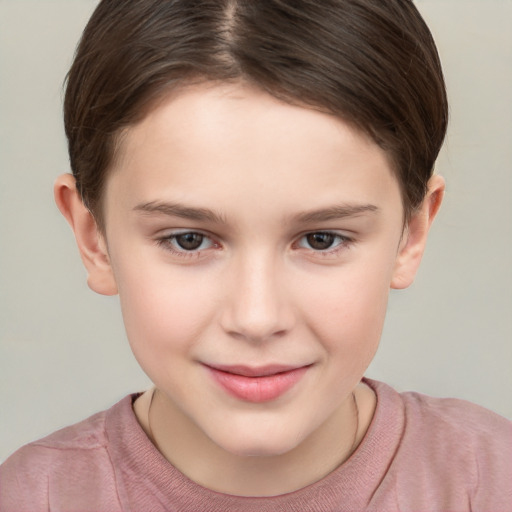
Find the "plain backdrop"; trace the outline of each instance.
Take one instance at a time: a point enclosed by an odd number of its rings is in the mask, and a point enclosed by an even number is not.
[[[0,461],[19,446],[109,406],[127,394],[151,385],[131,355],[125,336],[117,298],[100,297],[89,290],[71,231],[53,203],[52,186],[56,176],[69,170],[61,117],[62,83],[81,32],[97,1],[92,0],[0,0]],[[389,383],[401,391],[411,389],[431,395],[461,397],[482,405],[512,419],[512,112],[512,1],[424,0],[417,2],[436,39],[443,62],[451,105],[451,120],[448,138],[436,170],[448,180],[444,206],[435,224],[418,278],[410,289],[391,293],[388,317],[380,350],[366,375]]]

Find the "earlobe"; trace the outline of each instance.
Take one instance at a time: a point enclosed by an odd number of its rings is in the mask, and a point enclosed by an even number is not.
[[[117,295],[117,287],[108,254],[106,243],[104,237],[100,232],[94,218],[83,202],[77,190],[74,177],[70,174],[65,174],[56,179],[54,186],[54,195],[57,206],[68,222],[73,230],[83,263],[88,273],[88,284],[91,289],[103,295]]]
[[[397,257],[393,277],[391,283],[391,288],[396,289],[402,289],[411,285],[414,279],[422,258],[425,249],[428,233],[434,219],[440,207],[445,189],[445,181],[441,176],[435,175],[429,180],[427,193],[423,202],[420,207],[412,216],[404,232]]]

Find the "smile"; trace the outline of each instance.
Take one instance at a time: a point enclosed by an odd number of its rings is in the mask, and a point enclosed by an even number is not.
[[[284,394],[299,382],[311,365],[296,367],[276,366],[276,365],[254,368],[243,366],[214,366],[205,365],[211,376],[226,392],[235,397],[242,400],[255,403],[260,403],[273,400]]]

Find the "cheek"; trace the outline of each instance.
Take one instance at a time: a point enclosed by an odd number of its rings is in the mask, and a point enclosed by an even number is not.
[[[388,271],[377,264],[371,267],[357,265],[340,268],[337,273],[322,280],[312,280],[302,293],[304,303],[303,310],[308,312],[308,323],[315,332],[316,337],[322,341],[325,350],[331,355],[346,357],[346,361],[356,361],[360,358],[372,357],[378,345],[381,335],[385,317],[389,292]]]
[[[130,345],[137,359],[149,359],[157,361],[166,353],[176,354],[191,350],[214,313],[213,308],[215,301],[210,288],[198,275],[191,272],[175,272],[170,265],[159,265],[154,263],[145,267],[139,264],[136,268],[127,266],[118,270],[119,292],[123,316]]]

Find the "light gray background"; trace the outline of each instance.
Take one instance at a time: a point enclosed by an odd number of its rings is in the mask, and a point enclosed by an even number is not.
[[[61,118],[61,86],[77,40],[96,2],[91,0],[0,0],[0,449],[0,461],[20,445],[105,408],[128,393],[146,388],[150,383],[132,357],[125,337],[117,299],[102,297],[89,291],[71,232],[52,201],[52,183],[58,174],[69,171]],[[388,318],[381,348],[367,375],[388,382],[400,390],[412,389],[433,395],[465,398],[512,418],[512,169],[512,1],[422,0],[417,3],[435,35],[443,61],[451,103],[450,133],[437,168],[449,183],[444,205],[434,228],[419,276],[411,289],[391,294]]]

